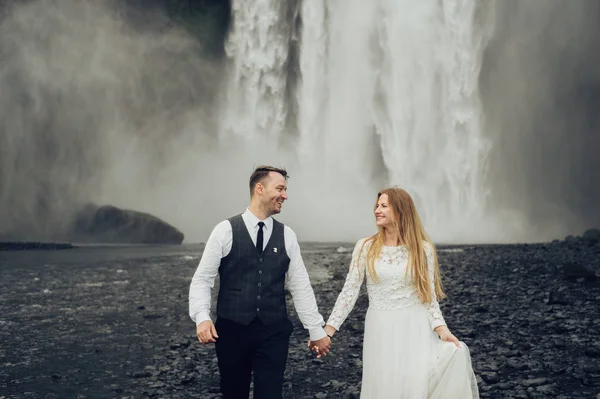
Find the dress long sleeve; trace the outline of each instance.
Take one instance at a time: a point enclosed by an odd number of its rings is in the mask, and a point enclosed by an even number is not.
[[[427,304],[427,308],[429,313],[429,319],[432,329],[434,329],[438,327],[446,324],[446,323],[443,317],[435,291],[434,272],[434,260],[433,247],[427,243],[425,247],[428,269],[428,274],[432,298],[431,302]]]
[[[352,258],[344,286],[337,299],[333,310],[327,322],[337,330],[339,330],[341,325],[352,310],[356,302],[359,295],[361,286],[365,278],[366,264],[366,248],[362,249],[365,239],[361,239],[356,243],[352,256]]]

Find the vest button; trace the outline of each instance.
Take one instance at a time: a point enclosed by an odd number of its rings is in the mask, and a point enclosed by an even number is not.
[[[259,299],[260,301],[261,298],[260,294],[259,296],[258,294],[257,299]]]
[[[259,260],[262,264],[263,261],[263,258],[261,258],[263,257],[259,258]]]
[[[260,308],[257,308],[256,311],[259,312],[260,310]]]
[[[263,273],[262,270],[259,270],[258,273],[261,274]]]
[[[263,285],[260,283],[258,283],[258,287],[261,287]]]

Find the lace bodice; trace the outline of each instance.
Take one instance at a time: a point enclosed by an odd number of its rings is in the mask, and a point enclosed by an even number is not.
[[[366,239],[361,239],[355,246],[348,274],[345,283],[327,323],[338,330],[354,306],[358,297],[361,287],[366,275],[369,306],[373,308],[386,310],[397,309],[420,304],[417,292],[409,277],[405,272],[408,265],[408,249],[402,246],[394,247],[383,247],[381,255],[374,265],[379,281],[375,282],[366,270],[366,261],[367,245],[362,251],[359,259],[359,253]],[[433,297],[431,303],[425,305],[429,313],[429,318],[432,329],[446,324],[441,312],[434,288],[434,278],[433,247],[426,242],[425,247],[429,273],[429,279]]]

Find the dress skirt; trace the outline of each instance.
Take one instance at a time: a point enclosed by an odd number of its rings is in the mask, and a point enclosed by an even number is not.
[[[439,398],[450,399],[464,399],[479,398],[476,380],[472,369],[469,349],[462,341],[460,349],[453,343],[441,341],[432,329],[429,321],[427,308],[421,304],[392,310],[384,310],[369,308],[366,315],[363,351],[363,367],[361,399],[435,399]]]

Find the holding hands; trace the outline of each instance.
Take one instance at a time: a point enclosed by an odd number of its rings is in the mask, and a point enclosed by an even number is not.
[[[325,325],[324,329],[327,335],[327,336],[319,340],[314,341],[308,340],[308,348],[312,351],[316,353],[318,359],[322,356],[326,356],[330,351],[331,341],[331,337],[336,333],[336,329],[329,325]]]

